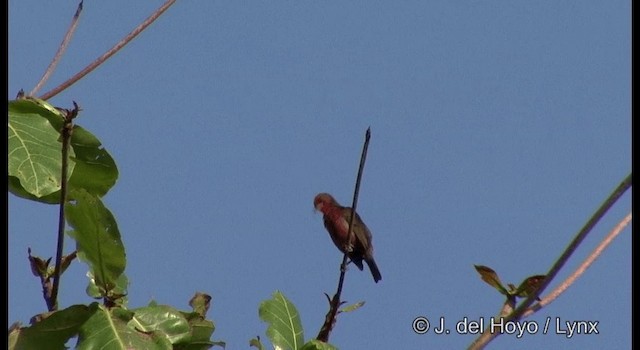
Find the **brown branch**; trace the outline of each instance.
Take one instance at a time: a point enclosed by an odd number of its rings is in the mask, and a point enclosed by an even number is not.
[[[537,290],[529,295],[509,316],[504,319],[505,323],[511,321],[520,319],[530,306],[539,296],[554,278],[587,235],[588,235],[596,224],[617,201],[632,185],[632,174],[629,174],[617,187],[591,217],[576,235],[569,245],[547,273],[546,277]],[[482,349],[492,340],[501,333],[492,333],[488,326],[479,337],[475,339],[468,349]]]
[[[66,50],[71,39],[77,27],[80,14],[83,8],[83,0],[81,0],[73,17],[71,24],[64,37],[62,42],[59,47],[52,61],[47,68],[41,79],[29,94],[29,96],[33,96],[39,91],[49,78],[55,69],[61,58],[63,54]]]
[[[575,271],[548,295],[545,297],[538,303],[534,305],[525,312],[522,317],[527,317],[538,311],[556,299],[583,274],[612,242],[632,220],[632,213],[629,213],[609,232],[592,252]]]
[[[124,38],[104,54],[95,60],[82,70],[69,79],[40,97],[43,100],[48,100],[73,84],[88,74],[116,53],[132,40],[152,23],[173,4],[177,0],[168,0],[150,16]]]
[[[61,131],[62,139],[62,159],[60,200],[59,219],[57,243],[55,266],[53,278],[53,286],[51,292],[51,297],[47,301],[49,311],[54,311],[58,309],[57,297],[59,288],[59,284],[62,266],[62,257],[64,245],[65,210],[67,195],[68,151],[70,146],[70,142],[73,131],[73,121],[80,110],[76,102],[73,102],[74,106],[74,110],[66,110],[63,127]]]
[[[342,303],[340,301],[345,275],[349,250],[346,250],[340,267],[340,275],[337,290],[330,302],[330,308],[325,318],[325,321],[318,334],[317,339],[324,342],[328,342],[329,336],[337,319],[338,309]],[[363,170],[365,164],[368,147],[371,135],[370,126],[366,131],[365,138],[358,171],[354,193],[351,214],[348,229],[348,238],[347,242],[351,242],[353,237],[352,227],[355,214]]]

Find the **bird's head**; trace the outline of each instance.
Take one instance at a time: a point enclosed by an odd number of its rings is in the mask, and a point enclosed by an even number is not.
[[[330,194],[326,193],[319,193],[314,199],[314,206],[316,210],[325,213],[328,208],[334,206],[338,205],[336,201]]]

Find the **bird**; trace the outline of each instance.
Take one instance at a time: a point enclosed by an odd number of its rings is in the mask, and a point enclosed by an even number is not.
[[[375,282],[378,283],[382,278],[381,274],[373,256],[372,236],[367,226],[356,212],[353,220],[351,245],[347,243],[348,239],[349,221],[353,208],[341,206],[329,193],[318,193],[314,199],[314,205],[315,209],[323,214],[324,225],[336,247],[343,253],[347,253],[350,260],[362,271],[363,269],[363,259],[367,264]]]

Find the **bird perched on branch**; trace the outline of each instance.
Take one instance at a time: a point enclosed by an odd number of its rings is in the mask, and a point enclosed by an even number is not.
[[[341,206],[329,193],[321,193],[315,196],[314,203],[315,209],[323,213],[324,225],[331,237],[333,242],[340,251],[347,254],[350,260],[361,270],[363,270],[363,260],[366,262],[376,283],[382,278],[373,256],[372,236],[368,228],[356,212],[353,220],[352,229],[353,234],[351,244],[348,244],[348,234],[349,224],[352,208]]]

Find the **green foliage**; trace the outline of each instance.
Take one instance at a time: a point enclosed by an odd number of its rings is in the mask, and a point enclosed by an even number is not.
[[[339,311],[340,313],[347,312],[352,312],[364,306],[365,302],[366,301],[361,301],[354,304],[350,305],[349,305],[340,309]]]
[[[80,328],[87,320],[91,315],[95,306],[73,305],[66,309],[57,311],[50,314],[44,319],[29,327],[19,328],[13,329],[9,334],[9,349],[66,349],[65,344],[69,339],[77,334]]]
[[[108,308],[104,306],[93,303],[92,315],[80,328],[76,349],[111,349],[115,350],[136,349],[171,349],[171,344],[167,338],[160,333],[146,333],[130,326],[130,322],[136,313],[119,308]]]
[[[314,339],[304,345],[301,349],[302,350],[336,350],[338,349],[334,346],[330,344]]]
[[[254,347],[258,349],[259,350],[264,350],[265,348],[263,344],[261,343],[259,335],[258,337],[251,339],[249,343],[250,347]]]
[[[273,299],[266,300],[261,303],[259,309],[259,316],[261,320],[269,324],[266,332],[267,336],[276,348],[295,350],[302,346],[304,340],[302,327],[300,318],[296,308],[281,292],[277,291],[273,294]]]
[[[95,283],[106,297],[114,289],[117,280],[124,271],[126,261],[124,247],[114,218],[110,211],[103,205],[100,199],[82,190],[77,190],[72,192],[75,200],[66,205],[66,221],[75,229],[67,233],[75,239],[79,258],[88,264],[91,272],[95,279]]]
[[[128,279],[124,273],[126,265],[125,251],[114,215],[100,200],[115,184],[118,174],[115,162],[96,137],[78,125],[73,125],[68,154],[67,200],[65,204],[65,222],[74,229],[67,232],[75,241],[77,250],[62,258],[61,271],[65,270],[76,256],[89,266],[87,295],[104,300],[104,304],[76,305],[36,316],[29,327],[12,326],[9,331],[9,349],[64,349],[72,338],[77,337],[76,349],[170,349],[193,350],[208,349],[215,345],[224,347],[224,342],[214,342],[210,340],[215,328],[213,322],[205,318],[211,297],[203,293],[196,293],[191,300],[192,311],[181,311],[169,306],[152,303],[145,307],[130,310],[126,308]],[[17,196],[42,203],[59,204],[62,184],[62,151],[61,132],[64,124],[65,110],[53,107],[45,101],[32,98],[9,101],[8,116],[9,143],[8,158],[9,191]],[[29,262],[33,274],[40,278],[44,289],[49,288],[55,272],[50,260],[32,255],[29,249]]]
[[[121,274],[116,281],[114,286],[109,292],[105,292],[104,287],[96,285],[96,279],[91,271],[87,272],[87,276],[89,280],[86,290],[87,295],[93,298],[98,299],[105,298],[103,299],[108,300],[114,304],[120,306],[127,306],[127,301],[126,292],[129,282],[127,277],[125,274]]]
[[[477,272],[481,275],[481,279],[504,295],[508,298],[513,298],[517,297],[524,298],[535,292],[542,282],[544,281],[545,275],[536,275],[526,278],[517,288],[512,284],[508,284],[508,290],[502,283],[496,272],[492,269],[486,266],[480,265],[474,265]]]
[[[508,295],[508,290],[503,286],[501,281],[496,272],[492,269],[486,266],[480,265],[473,265],[477,271],[481,276],[481,279],[491,286],[498,290],[502,295]]]
[[[44,101],[31,98],[10,101],[8,114],[9,144],[9,161],[8,166],[9,190],[17,196],[45,203],[56,204],[60,202],[61,172],[62,167],[60,133],[63,123],[63,117],[61,112]],[[115,162],[96,137],[76,124],[71,137],[68,167],[70,189],[81,189],[100,197],[104,196],[115,183],[118,177],[118,171]]]
[[[148,333],[162,331],[172,343],[181,342],[190,336],[189,331],[189,324],[186,318],[177,310],[172,307],[165,305],[150,305],[150,306],[139,308],[135,310],[135,316],[130,322],[136,326],[135,328]]]
[[[73,173],[69,180],[70,189],[82,189],[93,195],[100,197],[104,196],[114,185],[119,175],[115,162],[108,152],[103,148],[101,142],[92,134],[80,126],[75,125],[71,139],[71,145],[75,153],[75,168]],[[73,197],[73,192],[69,194]]]
[[[266,300],[261,303],[259,307],[259,316],[261,320],[269,324],[266,332],[267,336],[272,343],[275,349],[290,350],[333,350],[337,348],[330,344],[314,339],[310,340],[305,345],[302,326],[300,318],[296,308],[281,292],[276,291],[271,299]],[[261,350],[265,348],[258,337],[250,340],[250,346]],[[360,307],[364,303],[358,303],[349,307],[347,311],[352,311]]]
[[[8,160],[9,190],[19,196],[47,203],[54,203],[59,202],[59,192],[61,184],[61,144],[59,140],[60,135],[59,131],[62,124],[62,116],[60,112],[43,101],[39,103],[32,100],[23,99],[9,102],[8,111]],[[73,172],[75,162],[71,160],[68,165],[69,175]],[[68,155],[72,158],[76,155],[71,148]],[[52,121],[59,126],[56,128],[52,125]]]
[[[535,292],[542,283],[546,277],[546,275],[535,275],[527,278],[516,288],[512,288],[514,294],[518,296],[523,298],[527,297]]]
[[[30,264],[31,270],[34,276],[39,277],[46,278],[50,277],[51,271],[52,270],[50,266],[51,258],[49,258],[46,260],[36,256],[31,256],[31,250],[29,247],[28,252],[28,257]]]

